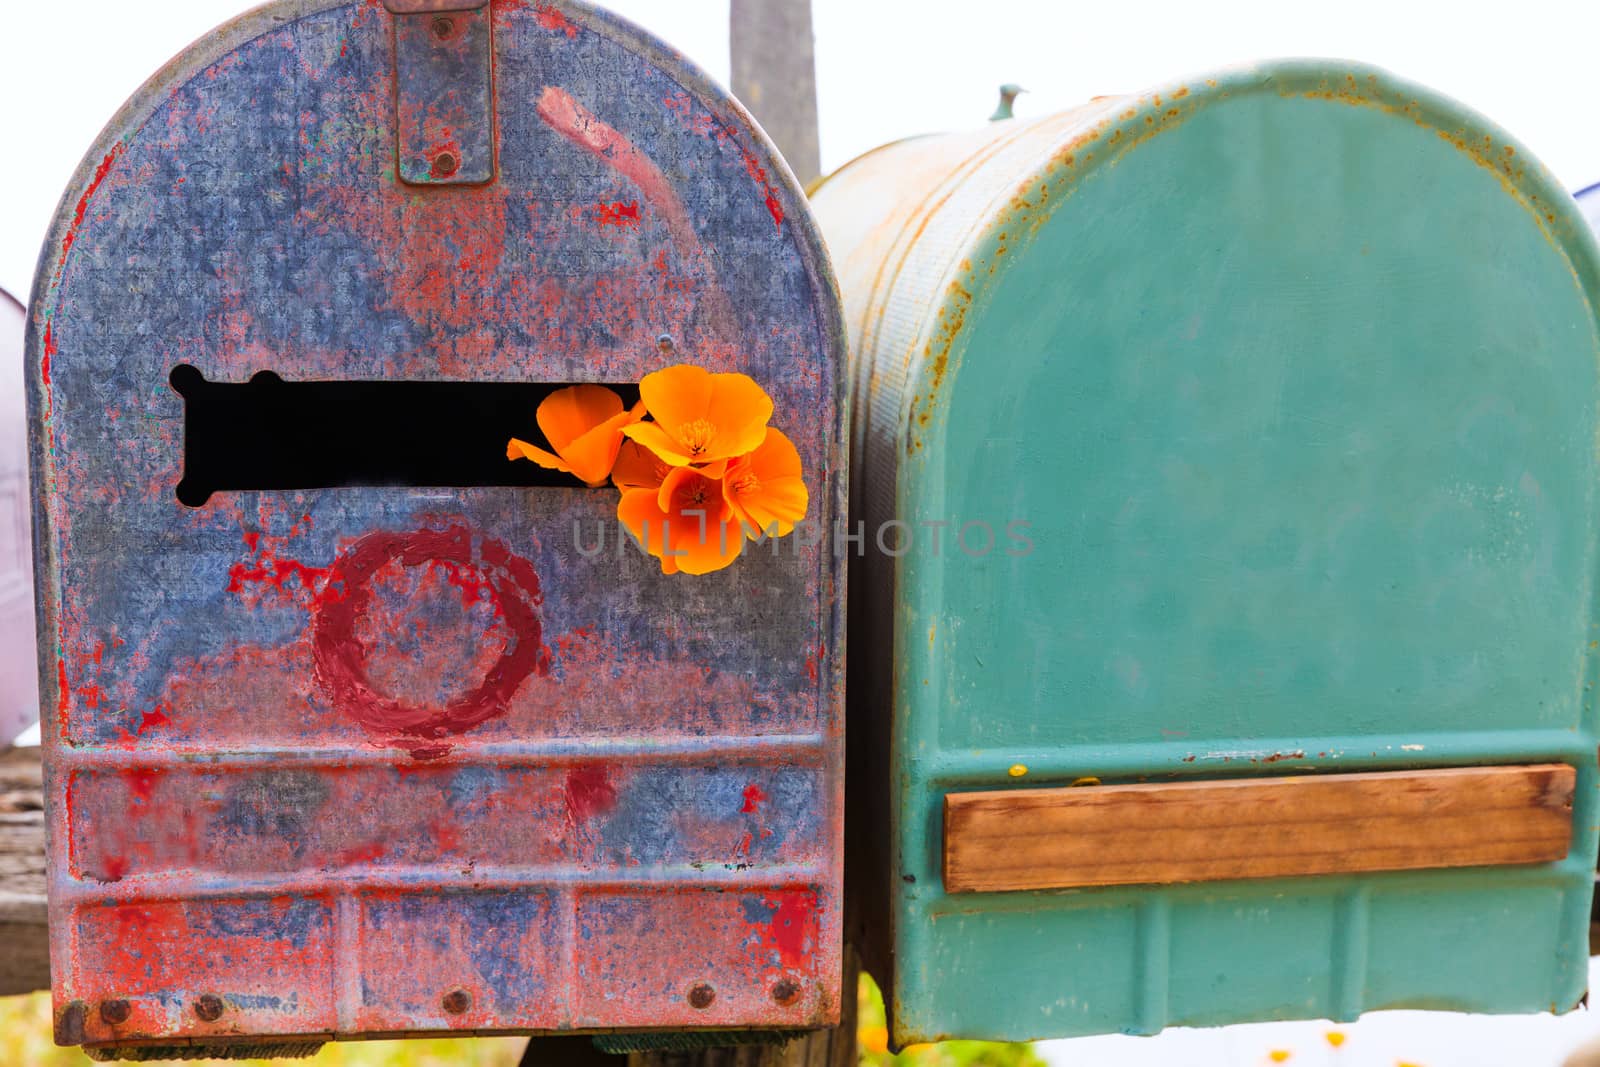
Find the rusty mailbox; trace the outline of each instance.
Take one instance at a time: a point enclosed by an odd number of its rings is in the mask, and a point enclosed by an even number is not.
[[[1344,1018],[1387,1006],[1489,1011],[1569,1011],[1585,993],[1596,842],[1596,571],[1600,550],[1600,255],[1573,201],[1516,141],[1452,101],[1368,67],[1306,60],[1234,69],[1050,116],[886,146],[837,173],[814,197],[839,270],[856,357],[854,482],[870,529],[898,523],[900,546],[864,556],[853,590],[851,839],[860,838],[859,898],[876,909],[865,929],[899,1039],[1052,1037],[1288,1018]]]
[[[567,385],[609,382],[624,394],[667,363],[746,373],[764,387],[806,467],[813,523],[830,526],[842,498],[841,329],[834,283],[803,198],[776,153],[740,107],[674,52],[609,14],[571,0],[283,0],[218,29],[161,71],[113,120],[69,187],[45,250],[32,309],[29,363],[50,833],[52,960],[57,1040],[109,1051],[201,1044],[224,1053],[416,1031],[500,1032],[797,1029],[830,1023],[840,1010],[842,568],[829,538],[793,538],[708,576],[670,575],[616,532],[617,495],[505,456],[508,437],[529,437],[540,400]]]

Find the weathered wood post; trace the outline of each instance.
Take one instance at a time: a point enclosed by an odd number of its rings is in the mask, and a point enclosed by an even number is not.
[[[774,142],[803,186],[821,175],[814,35],[810,0],[731,0],[732,88],[735,96],[750,110]]]

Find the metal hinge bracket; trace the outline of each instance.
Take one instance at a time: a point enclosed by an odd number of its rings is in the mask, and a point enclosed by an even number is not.
[[[415,185],[475,185],[493,181],[496,172],[492,13],[488,0],[382,0],[394,18],[394,83],[397,174],[403,183]]]

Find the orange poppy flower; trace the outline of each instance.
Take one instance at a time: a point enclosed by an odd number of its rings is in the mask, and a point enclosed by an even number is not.
[[[673,468],[643,446],[632,440],[624,440],[611,474],[613,484],[624,492],[635,489],[659,490],[662,483]]]
[[[802,464],[796,448],[786,436],[776,429],[769,429],[765,441],[754,451],[731,462],[728,466],[723,484],[726,501],[748,535],[754,540],[765,535],[787,536],[807,512],[809,501],[808,491],[802,477]]]
[[[734,458],[755,450],[764,440],[773,408],[772,400],[756,382],[746,375],[733,373],[712,374],[699,367],[679,365],[649,374],[640,383],[642,402],[655,422],[628,425],[623,432],[673,466],[697,466]]]
[[[572,474],[591,487],[603,486],[609,478],[623,440],[624,427],[643,418],[645,411],[643,403],[626,411],[622,399],[612,389],[597,385],[580,385],[559,390],[544,399],[537,410],[536,421],[555,453],[515,439],[508,444],[507,457],[512,460],[527,459],[545,468]]]
[[[671,470],[658,488],[635,488],[624,490],[617,512],[619,521],[651,555],[661,559],[663,573],[707,574],[730,566],[740,555],[743,539],[735,516],[725,500],[721,481],[693,468],[681,467]]]

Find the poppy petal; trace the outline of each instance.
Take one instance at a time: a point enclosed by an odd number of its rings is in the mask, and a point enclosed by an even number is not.
[[[746,529],[755,538],[769,535],[775,530],[777,536],[786,536],[793,532],[795,525],[805,517],[809,503],[809,493],[802,479],[795,477],[781,477],[762,482],[760,492],[734,501],[735,506]]]
[[[703,537],[698,520],[690,516],[682,533],[674,523],[673,536],[674,559],[679,570],[687,574],[702,575],[726,568],[738,559],[742,551],[744,538],[736,525],[708,521]]]
[[[507,459],[512,460],[525,459],[533,462],[544,468],[572,474],[572,469],[559,457],[547,451],[520,440],[512,439],[507,447]]]
[[[670,468],[653,453],[637,442],[630,439],[622,444],[613,467],[611,476],[614,485],[621,490],[643,489],[658,490]]]
[[[708,451],[708,458],[734,457],[751,452],[763,443],[767,425],[773,413],[773,402],[763,388],[747,375],[734,373],[711,375],[711,393],[703,418],[716,428],[716,435]]]
[[[787,436],[775,428],[769,428],[761,446],[749,456],[750,465],[755,474],[764,481],[781,477],[798,477],[802,475],[802,463],[797,449]]]
[[[680,426],[706,418],[713,390],[713,376],[702,368],[686,364],[669,367],[649,374],[640,383],[641,398],[652,417],[670,433],[675,433]]]
[[[574,473],[592,487],[604,485],[610,476],[624,439],[623,430],[636,416],[631,412],[624,411],[577,438],[561,450],[563,458],[571,465]]]
[[[620,396],[612,389],[599,385],[578,385],[559,390],[545,398],[539,406],[536,416],[539,427],[554,450],[559,453],[580,437],[623,412],[623,403]]]
[[[657,505],[655,491],[647,489],[636,489],[624,492],[618,504],[617,519],[643,550],[658,558],[662,556],[666,546],[667,516]]]
[[[644,446],[665,462],[675,467],[686,467],[693,461],[679,442],[664,431],[661,426],[655,423],[636,423],[626,427],[623,431],[626,436]]]

